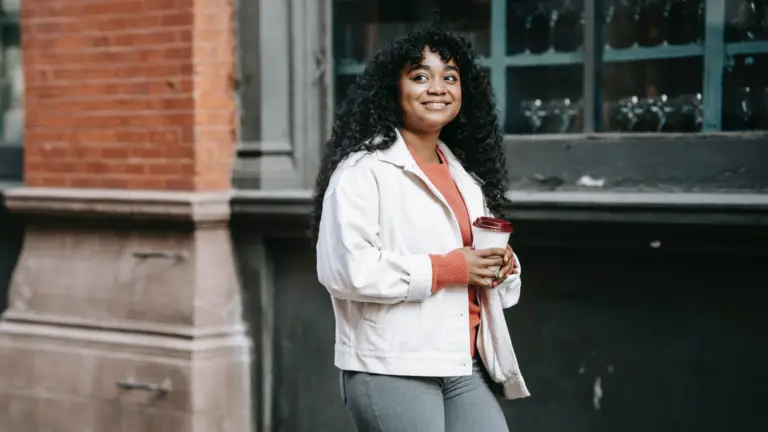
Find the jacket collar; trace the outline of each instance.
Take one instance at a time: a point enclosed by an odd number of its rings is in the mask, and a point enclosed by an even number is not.
[[[396,140],[389,148],[377,151],[377,155],[380,160],[405,169],[412,169],[417,164],[406,145],[403,137],[399,130],[395,127]],[[371,139],[374,143],[382,138],[380,135]]]
[[[403,137],[399,130],[395,128],[396,139],[392,146],[387,149],[377,151],[378,158],[382,161],[387,162],[411,172],[418,164],[408,149]],[[450,168],[460,173],[473,177],[478,183],[482,183],[479,179],[467,173],[457,158],[444,142],[439,141],[438,146],[442,153],[445,157]],[[373,141],[381,139],[381,137],[374,137]]]

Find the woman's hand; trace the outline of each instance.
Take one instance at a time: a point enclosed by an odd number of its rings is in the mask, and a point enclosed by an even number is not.
[[[494,287],[496,282],[494,271],[488,268],[494,266],[503,266],[507,250],[500,248],[493,248],[478,250],[467,247],[459,249],[467,262],[468,276],[468,283],[472,285],[490,288]]]
[[[515,259],[515,256],[511,247],[507,247],[503,259],[504,265],[500,268],[497,280],[493,280],[492,287],[495,287],[504,282],[508,275],[512,273],[517,273],[517,267]]]

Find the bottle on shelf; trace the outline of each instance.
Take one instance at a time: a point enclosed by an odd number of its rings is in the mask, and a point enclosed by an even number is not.
[[[637,8],[634,0],[615,0],[609,6],[606,12],[606,20],[604,34],[608,46],[614,49],[622,49],[631,47],[637,42]]]
[[[697,13],[698,24],[698,28],[697,43],[702,45],[706,39],[706,0],[701,0],[700,1]]]
[[[729,131],[746,130],[752,129],[751,119],[752,115],[752,95],[751,86],[745,85],[744,70],[740,65],[736,65],[727,69],[724,75],[723,80],[722,113],[722,128]]]
[[[667,100],[662,106],[665,116],[665,122],[661,129],[662,132],[701,132],[703,124],[702,95],[701,92],[694,95],[682,95],[676,98]]]
[[[540,54],[550,50],[552,45],[551,38],[550,16],[542,4],[537,4],[535,10],[527,17],[526,34],[526,43],[528,51],[533,54]]]
[[[768,130],[768,86],[760,88],[756,95],[755,124],[756,129],[764,130]]]
[[[701,33],[699,12],[703,2],[700,0],[670,0],[668,5],[667,18],[667,42],[671,45],[683,45],[697,42]]]
[[[726,42],[737,42],[768,39],[768,3],[764,0],[739,0],[738,3],[730,3],[727,8],[726,15],[726,23],[725,36]]]
[[[526,50],[527,24],[525,8],[526,4],[519,2],[509,2],[507,10],[507,55],[523,54]]]
[[[637,19],[637,40],[639,46],[650,47],[661,45],[666,41],[666,32],[667,8],[664,0],[643,0],[638,10]]]
[[[552,15],[552,45],[554,50],[560,52],[572,52],[577,51],[582,44],[583,40],[583,20],[582,13],[573,6],[571,0],[564,0],[560,8],[553,10]]]

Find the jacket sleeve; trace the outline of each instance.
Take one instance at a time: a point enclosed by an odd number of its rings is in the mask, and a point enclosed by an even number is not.
[[[522,268],[519,259],[515,253],[514,255],[518,271],[509,275],[502,283],[498,285],[495,289],[499,294],[501,299],[502,305],[505,309],[513,306],[517,304],[519,300],[521,292],[521,280]]]
[[[432,283],[432,265],[429,255],[407,255],[381,249],[379,238],[379,200],[376,182],[370,172],[361,172],[364,168],[356,167],[350,172],[342,173],[325,195],[317,243],[317,271],[319,281],[333,297],[354,301],[392,304],[404,301],[422,301],[431,295]]]
[[[522,267],[518,256],[513,252],[517,268],[517,273],[512,273],[500,284],[494,289],[499,295],[504,309],[514,306],[519,302],[521,291],[521,283]],[[491,217],[495,217],[486,206],[485,213]]]

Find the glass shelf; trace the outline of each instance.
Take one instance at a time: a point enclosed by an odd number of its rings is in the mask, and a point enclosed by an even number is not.
[[[605,63],[683,58],[701,56],[705,53],[702,46],[697,44],[689,44],[687,45],[663,45],[655,47],[633,47],[625,49],[614,49],[606,47],[603,55]],[[505,57],[504,64],[508,67],[523,67],[552,66],[578,64],[583,61],[583,54],[579,52],[564,53],[556,52],[546,52],[541,54],[520,54]],[[748,41],[726,44],[726,54],[730,56],[768,53],[768,41]],[[337,74],[342,75],[357,75],[363,71],[364,64],[360,63],[337,64]],[[488,67],[492,63],[488,57],[478,59],[481,65]]]
[[[688,45],[665,45],[654,47],[633,47],[625,49],[614,49],[606,47],[603,54],[604,62],[622,62],[693,57],[703,55],[703,46],[696,44]],[[576,64],[583,62],[583,56],[581,52],[565,53],[548,52],[541,54],[523,54],[508,56],[505,60],[505,65],[513,67],[550,66]]]
[[[732,56],[739,55],[762,54],[768,53],[768,41],[747,41],[741,42],[729,43],[725,45],[725,50],[727,55]]]
[[[509,67],[524,67],[547,66],[552,66],[576,64],[583,62],[583,54],[580,52],[572,52],[566,53],[550,51],[539,54],[534,54],[524,53],[505,57],[505,65]]]

